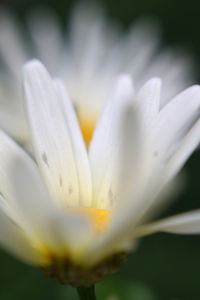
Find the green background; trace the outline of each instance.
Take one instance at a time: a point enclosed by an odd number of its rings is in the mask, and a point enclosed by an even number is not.
[[[200,299],[200,236],[180,236],[164,234],[157,234],[143,239],[135,252],[129,255],[128,259],[121,268],[119,272],[102,280],[97,286],[97,292],[100,300],[108,299],[113,300],[121,299],[126,300],[196,300]],[[193,0],[188,1],[152,0],[129,1],[127,0],[111,0],[109,1],[103,1],[109,14],[119,20],[123,26],[127,26],[139,16],[148,15],[153,15],[159,20],[163,28],[163,43],[169,45],[185,45],[195,58],[197,69],[196,82],[200,82],[200,71],[198,71],[198,67],[200,60],[200,38],[199,34],[200,24],[200,2]],[[23,264],[1,250],[0,253],[0,299],[4,300],[19,299],[23,300],[27,299],[31,300],[72,299],[76,300],[76,294],[72,288],[65,286],[61,286],[52,280],[45,277],[41,270]],[[185,167],[188,177],[188,184],[184,191],[177,197],[176,201],[166,214],[179,212],[199,207],[200,186],[199,175],[200,157],[199,152],[196,152],[189,161]],[[27,10],[39,3],[43,3],[51,6],[57,11],[63,21],[70,11],[73,1],[16,1],[0,1],[2,5],[10,7],[18,13],[21,17],[25,16]]]

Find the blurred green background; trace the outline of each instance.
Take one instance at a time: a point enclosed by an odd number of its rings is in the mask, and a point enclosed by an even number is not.
[[[129,255],[128,259],[121,268],[119,272],[102,280],[97,286],[98,300],[120,300],[196,300],[200,299],[200,236],[180,236],[164,234],[157,234],[143,239],[135,252]],[[187,1],[171,0],[142,0],[138,1],[124,0],[108,0],[103,2],[109,14],[115,17],[126,27],[139,16],[148,15],[155,16],[160,22],[163,28],[163,40],[166,45],[183,45],[189,49],[196,59],[197,64],[197,73],[196,82],[200,81],[200,71],[198,71],[198,66],[200,62],[200,38],[199,34],[200,24],[200,2],[193,0]],[[35,300],[44,300],[77,299],[75,291],[71,288],[67,286],[61,286],[44,276],[41,270],[23,264],[1,250],[0,253],[0,300],[24,299]],[[189,161],[185,167],[188,177],[188,183],[186,188],[177,198],[174,204],[168,210],[166,214],[179,212],[199,207],[200,187],[199,177],[200,155],[197,151]],[[8,0],[0,2],[3,6],[12,7],[22,18],[31,7],[42,3],[50,6],[57,11],[63,21],[70,11],[73,1],[60,1],[56,0],[46,1],[25,1]]]

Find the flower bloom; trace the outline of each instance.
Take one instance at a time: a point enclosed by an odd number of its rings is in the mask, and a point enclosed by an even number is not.
[[[101,115],[95,127],[91,142],[87,149],[80,129],[75,111],[64,87],[59,80],[52,80],[44,67],[37,61],[31,61],[24,66],[24,89],[26,104],[26,112],[36,163],[30,156],[2,131],[0,133],[0,186],[1,198],[0,221],[0,238],[1,244],[23,260],[43,267],[51,275],[58,278],[62,282],[67,282],[76,285],[95,281],[106,272],[114,271],[122,256],[133,248],[140,236],[159,231],[178,233],[200,233],[200,210],[191,212],[151,223],[147,223],[163,202],[163,196],[169,188],[170,183],[199,143],[200,131],[199,111],[200,107],[200,86],[192,86],[181,93],[160,109],[161,79],[151,78],[138,92],[134,91],[131,78],[127,75],[120,76],[111,90]]]
[[[21,75],[19,71],[24,62],[35,57],[39,59],[45,64],[52,75],[63,79],[71,100],[75,104],[84,137],[89,143],[94,126],[104,104],[110,87],[120,73],[129,73],[133,78],[136,89],[140,88],[147,80],[154,76],[160,77],[163,82],[161,107],[174,96],[190,84],[191,73],[189,69],[191,65],[182,54],[167,50],[161,51],[158,28],[155,23],[149,20],[142,20],[135,23],[126,34],[121,32],[118,25],[111,24],[105,17],[99,7],[86,6],[80,1],[79,5],[75,8],[70,18],[68,33],[63,35],[56,16],[52,12],[44,11],[32,11],[27,17],[25,35],[20,27],[20,23],[12,16],[2,11],[0,18],[0,54],[4,67],[0,71],[0,126],[10,135],[22,143],[27,142],[28,134],[23,108],[23,104],[21,92]]]

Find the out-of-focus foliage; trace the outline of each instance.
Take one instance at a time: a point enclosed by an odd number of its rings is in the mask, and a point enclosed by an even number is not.
[[[130,280],[118,279],[114,278],[110,278],[112,279],[102,281],[98,286],[97,284],[97,294],[99,298],[99,299],[106,300],[157,300],[157,299],[151,290],[143,284],[138,282],[134,282]]]

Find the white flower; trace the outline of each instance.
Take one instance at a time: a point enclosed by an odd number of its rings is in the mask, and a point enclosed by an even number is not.
[[[28,42],[19,23],[14,17],[3,12],[0,17],[0,54],[5,68],[0,70],[0,125],[8,133],[22,143],[27,142],[27,131],[22,102],[21,87],[21,76],[19,71],[24,62],[35,57],[41,60],[47,67],[52,75],[63,79],[67,88],[71,100],[75,103],[85,140],[90,140],[96,120],[100,113],[107,96],[109,89],[119,74],[128,72],[132,76],[136,89],[140,88],[147,80],[154,76],[160,77],[164,81],[162,92],[162,105],[191,83],[190,65],[182,54],[167,50],[160,52],[159,32],[156,24],[149,20],[138,21],[126,34],[120,32],[118,26],[109,23],[98,7],[86,6],[81,0],[70,18],[68,34],[63,36],[57,18],[53,13],[46,11],[33,11],[27,18],[26,34]]]
[[[25,65],[24,74],[24,84],[26,103],[26,108],[31,138],[37,165],[28,154],[4,133],[0,131],[0,185],[1,199],[0,222],[0,240],[2,245],[27,262],[45,267],[50,272],[53,265],[54,275],[64,282],[79,284],[90,275],[89,271],[93,272],[103,265],[103,270],[113,262],[112,258],[121,253],[128,252],[136,243],[140,236],[159,231],[178,233],[200,233],[200,210],[191,212],[148,224],[149,220],[163,202],[162,195],[199,143],[200,135],[200,86],[193,86],[182,92],[160,110],[161,79],[155,78],[151,79],[136,93],[133,88],[131,78],[127,75],[120,76],[112,89],[96,126],[92,140],[87,151],[80,129],[74,109],[65,89],[60,81],[51,79],[44,67],[36,60]],[[75,273],[69,273],[72,267],[86,275],[78,279],[73,277]],[[92,280],[98,279],[92,274]]]

